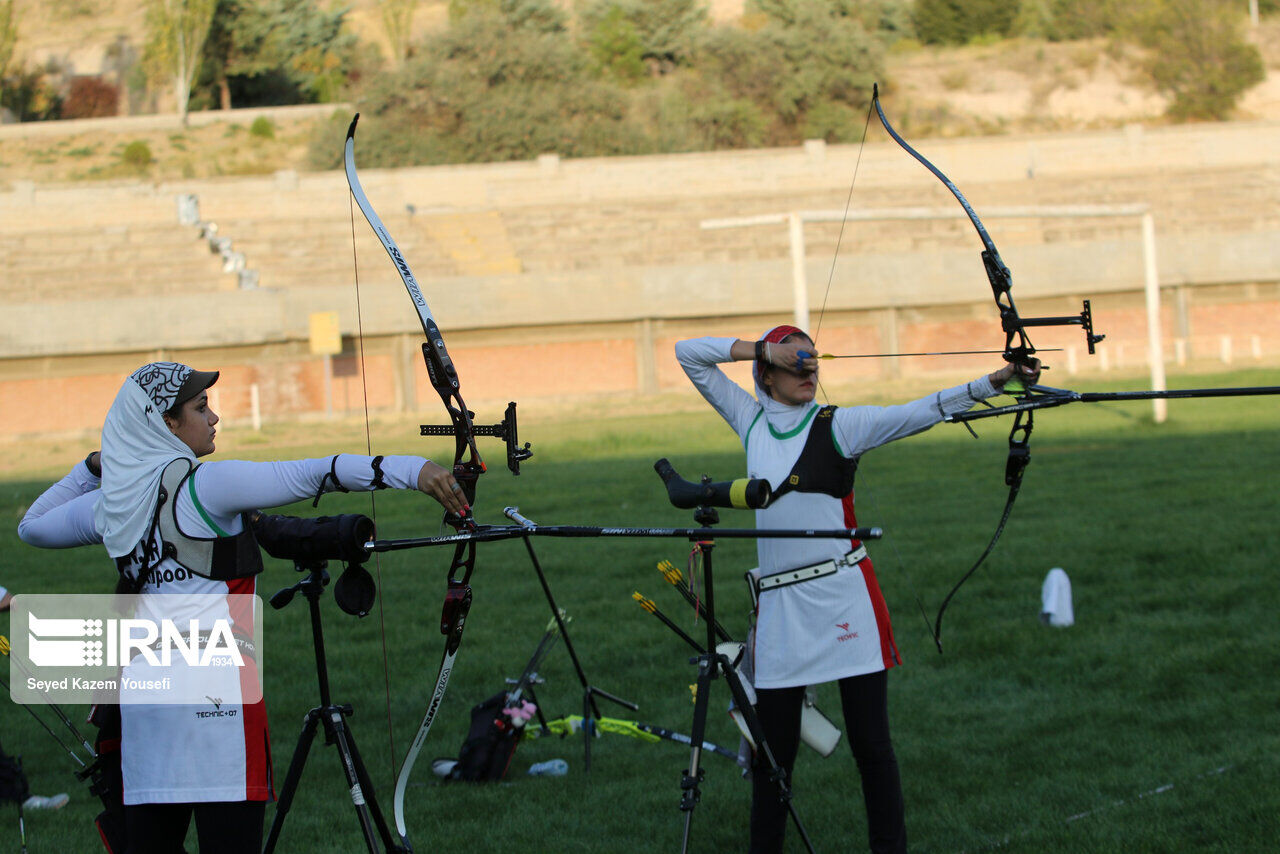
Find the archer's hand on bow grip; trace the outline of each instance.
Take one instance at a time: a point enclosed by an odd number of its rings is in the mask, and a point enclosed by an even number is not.
[[[465,480],[460,480],[457,473],[428,460],[419,471],[417,489],[438,501],[447,513],[464,520],[471,517],[470,504],[471,499],[466,488]],[[474,478],[469,478],[472,490],[474,490]]]
[[[1042,368],[1039,358],[1029,357],[1028,364],[1012,360],[995,372],[989,375],[989,379],[996,388],[1010,394],[1017,394],[1038,383]]]

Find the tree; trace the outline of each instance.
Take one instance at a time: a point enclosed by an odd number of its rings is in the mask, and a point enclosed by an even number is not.
[[[373,79],[360,97],[360,110],[370,118],[362,139],[362,159],[371,165],[474,162],[528,159],[550,152],[573,156],[631,153],[644,149],[643,132],[627,122],[625,100],[615,86],[591,78],[587,60],[566,28],[557,28],[554,3],[495,1],[490,3],[470,2],[443,33],[433,34],[400,71]],[[328,162],[334,149],[329,139],[323,151],[315,151],[319,163]]]
[[[392,61],[397,66],[401,65],[407,57],[412,25],[412,20],[419,0],[378,0],[378,5],[383,25],[389,40],[392,52]]]
[[[1167,114],[1176,119],[1224,120],[1228,118],[1242,93],[1265,78],[1265,69],[1258,49],[1243,38],[1244,17],[1238,5],[1220,0],[1154,0],[1132,20],[1131,28],[1136,40],[1149,50],[1144,66],[1160,91],[1173,97]]]
[[[596,63],[607,75],[624,82],[633,83],[640,81],[646,76],[645,53],[643,41],[635,25],[620,7],[612,6],[600,17],[591,22],[587,40],[587,47]]]
[[[232,109],[232,98],[228,78],[228,68],[232,63],[236,49],[234,25],[243,13],[241,0],[217,0],[205,46],[203,64],[199,79],[201,87],[212,86],[215,90],[219,109],[228,110]]]
[[[871,84],[881,76],[884,48],[875,25],[869,26],[862,17],[868,10],[852,0],[752,0],[751,11],[763,14],[767,23],[757,31],[739,37],[717,32],[698,59],[697,66],[711,68],[731,91],[761,102],[778,123],[767,141],[771,144],[792,144],[799,138],[823,138],[833,142],[853,139],[860,124],[859,110],[868,103]]]
[[[152,81],[168,80],[172,82],[179,116],[184,127],[188,121],[188,104],[196,70],[199,66],[203,46],[209,31],[216,0],[148,0],[147,20],[147,40],[143,58]]]
[[[638,43],[642,58],[654,65],[659,72],[668,71],[687,60],[708,20],[708,10],[704,0],[595,0],[582,11],[582,23],[592,42],[606,41],[621,30],[630,29]]]
[[[921,41],[931,44],[964,44],[978,37],[989,35],[1003,37],[1010,33],[1020,4],[1006,0],[917,0],[915,7],[915,25]]]
[[[18,35],[17,22],[14,10],[15,0],[0,0],[0,81],[2,81],[8,73],[10,64],[13,58]]]
[[[516,30],[530,30],[543,33],[566,31],[568,22],[567,15],[554,0],[448,0],[448,15],[451,23],[459,23],[469,16],[502,20],[506,26]]]
[[[212,87],[224,109],[234,101],[243,107],[331,101],[337,99],[351,69],[357,65],[357,43],[354,35],[343,31],[344,9],[329,11],[320,9],[314,0],[217,0],[217,11],[211,28],[206,60],[201,76],[202,86]]]

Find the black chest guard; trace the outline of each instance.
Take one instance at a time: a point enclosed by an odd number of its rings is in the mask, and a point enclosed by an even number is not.
[[[852,492],[858,460],[843,457],[837,447],[833,433],[833,417],[837,407],[829,404],[819,410],[809,431],[805,444],[789,476],[773,492],[771,503],[790,491],[825,494],[842,500]]]

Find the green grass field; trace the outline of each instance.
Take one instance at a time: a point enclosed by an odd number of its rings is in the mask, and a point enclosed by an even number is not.
[[[1280,694],[1280,592],[1274,498],[1280,459],[1280,398],[1172,401],[1170,422],[1153,426],[1148,403],[1072,407],[1040,414],[1021,497],[998,549],[953,600],[943,627],[944,655],[937,654],[914,601],[918,596],[932,616],[951,586],[983,549],[1003,507],[1006,421],[978,423],[980,442],[949,424],[866,455],[858,473],[859,521],[884,527],[885,540],[870,545],[906,664],[890,674],[891,710],[912,850],[924,852],[1265,851],[1280,837]],[[609,734],[594,742],[591,774],[584,774],[581,737],[523,743],[505,783],[439,786],[428,771],[431,757],[457,754],[470,707],[519,674],[550,616],[521,543],[483,544],[473,582],[475,600],[452,683],[409,790],[409,830],[416,851],[652,852],[677,850],[684,816],[677,807],[688,750]],[[504,472],[497,444],[485,443],[492,469],[479,485],[480,521],[502,522],[500,508],[513,503],[537,523],[692,525],[691,513],[670,508],[651,464],[666,455],[686,477],[740,474],[742,458],[727,427],[702,413],[581,420],[534,419],[524,428],[537,453],[518,479]],[[654,567],[663,558],[683,566],[690,546],[679,540],[535,540],[588,676],[597,687],[641,704],[637,719],[688,732],[692,715],[689,649],[630,599],[638,589],[692,631],[691,617]],[[394,772],[426,706],[443,644],[437,628],[448,552],[421,550],[384,555],[380,563],[381,610],[360,621],[322,601],[334,698],[356,708],[352,725],[389,819]],[[26,816],[31,853],[99,851],[91,821],[98,807],[73,777],[71,762],[23,710],[7,702],[2,718],[4,747],[23,754],[35,792],[70,792],[68,808]],[[115,579],[100,549],[40,552],[17,541],[16,523],[47,482],[29,476],[0,482],[2,583],[17,592],[105,592]],[[276,775],[283,779],[303,716],[318,698],[305,603],[299,600],[266,618],[265,671]],[[865,827],[856,770],[844,745],[829,760],[803,748],[797,767],[796,804],[820,852],[865,850]],[[363,849],[335,750],[316,744],[278,850],[344,853]],[[745,851],[749,788],[729,762],[708,756],[703,798],[693,820],[694,851]],[[748,602],[740,572],[755,564],[752,543],[723,541],[714,552],[720,617],[732,632],[745,633]],[[226,433],[219,456],[263,458],[363,449],[350,428],[329,442]],[[381,493],[376,508],[382,537],[435,533],[440,515],[422,496]],[[1051,567],[1063,566],[1073,580],[1076,626],[1051,630],[1038,622],[1040,584]],[[581,712],[580,690],[562,646],[548,659],[539,696],[551,717]],[[375,451],[445,454],[445,446],[418,444],[411,424],[376,424]],[[1173,385],[1278,385],[1280,371],[1189,378]],[[718,683],[708,738],[733,747],[737,736],[723,709],[728,691]],[[290,566],[272,560],[258,587],[264,599],[296,579]],[[367,495],[327,497],[319,512],[370,512]],[[566,778],[529,778],[528,765],[557,756],[569,760]],[[0,808],[0,847],[16,851],[16,811]],[[746,528],[750,514],[725,510],[723,525]],[[839,719],[835,694],[825,685],[819,704]],[[88,450],[68,442],[67,464]],[[627,718],[627,711],[604,704],[604,714]]]

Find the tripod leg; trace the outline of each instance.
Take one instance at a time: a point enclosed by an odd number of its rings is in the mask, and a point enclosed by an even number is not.
[[[336,745],[341,759],[350,795],[357,814],[368,849],[373,854],[378,854],[377,841],[369,808],[365,799],[360,774],[357,769],[343,714],[343,709],[337,706],[331,706],[324,710],[326,732]]]
[[[346,732],[346,738],[361,789],[365,794],[370,813],[376,826],[386,852],[404,852],[408,850],[400,845],[394,838],[376,799],[375,790],[355,741],[354,733],[348,728]]]
[[[691,825],[694,809],[700,801],[700,784],[706,775],[700,764],[711,691],[711,682],[715,677],[718,664],[713,654],[703,654],[696,659],[699,667],[696,689],[694,716],[691,729],[691,749],[689,766],[685,771],[681,781],[682,794],[679,808],[686,813],[681,852],[687,854],[691,835]]]
[[[727,657],[723,655],[718,655],[719,665],[723,671],[736,707],[740,710],[756,745],[757,752],[762,755],[770,772],[770,776],[777,784],[780,796],[808,852],[812,854],[815,850],[804,826],[792,801],[790,788],[784,770],[779,766],[769,745],[754,709],[749,701],[740,679]]]
[[[590,774],[591,743],[595,730],[594,721],[597,719],[592,717],[593,704],[590,690],[586,689],[583,695],[583,723],[584,745],[584,773]]]
[[[541,730],[543,734],[549,734],[550,730],[541,704],[533,690],[531,685],[527,690],[527,694],[535,707],[535,711]]]
[[[588,685],[586,689],[591,695],[600,697],[613,703],[633,711],[637,711],[640,706],[636,703],[625,700],[601,689]],[[596,709],[597,714],[598,716],[598,709]]]
[[[637,704],[626,701],[593,687],[589,682],[568,632],[553,594],[532,544],[530,537],[524,536],[523,540],[548,604],[559,629],[561,638],[569,655],[577,676],[585,693],[584,720],[589,720],[594,716],[598,720],[602,715],[594,698],[597,694],[609,700],[632,710],[640,708]],[[587,753],[586,771],[589,771],[589,746]]]
[[[315,708],[308,712],[281,791],[263,852],[265,854],[273,852],[285,819],[291,807],[309,751],[316,734],[321,709]]]

